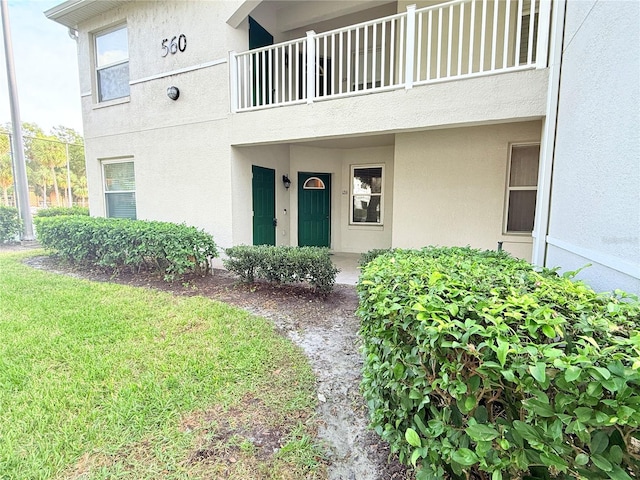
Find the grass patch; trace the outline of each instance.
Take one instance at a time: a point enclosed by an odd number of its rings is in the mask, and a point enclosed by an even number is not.
[[[0,478],[25,479],[76,478],[235,478],[315,478],[324,474],[318,448],[313,444],[314,376],[302,352],[276,333],[269,322],[222,303],[199,297],[177,297],[158,291],[75,279],[35,270],[20,263],[26,255],[1,253],[0,262]],[[277,433],[278,439],[268,444],[271,451],[260,446],[255,425]],[[215,440],[227,446],[215,455],[197,455],[198,451],[215,448]]]

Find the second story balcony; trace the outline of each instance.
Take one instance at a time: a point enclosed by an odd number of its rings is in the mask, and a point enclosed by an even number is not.
[[[405,12],[320,33],[310,30],[306,37],[231,54],[231,91],[232,111],[239,112],[270,108],[278,106],[307,103],[398,89],[408,89],[420,86],[469,78],[546,67],[547,63],[551,4],[550,0],[455,0],[424,8],[408,7]]]

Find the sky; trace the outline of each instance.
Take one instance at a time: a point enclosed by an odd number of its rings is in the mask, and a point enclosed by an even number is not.
[[[73,128],[82,134],[82,124],[76,42],[70,38],[66,27],[46,18],[43,12],[65,0],[9,0],[9,16],[21,121],[37,123],[46,133],[54,126],[61,125]],[[0,125],[11,120],[4,44],[0,35]]]

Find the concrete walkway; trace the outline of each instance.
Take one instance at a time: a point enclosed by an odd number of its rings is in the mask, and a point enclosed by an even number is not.
[[[356,285],[360,272],[358,265],[360,254],[352,253],[332,252],[331,255],[331,259],[335,266],[340,270],[336,277],[336,284]],[[224,267],[220,257],[213,259],[212,264],[213,268],[218,269],[224,269]]]
[[[356,285],[359,277],[360,271],[358,267],[358,263],[360,258],[360,254],[352,253],[347,253],[335,252],[331,254],[331,259],[335,266],[340,270],[336,278],[336,284],[341,284]]]

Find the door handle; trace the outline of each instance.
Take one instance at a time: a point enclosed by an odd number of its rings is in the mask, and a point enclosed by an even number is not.
[[[278,224],[277,218],[273,218],[273,226],[276,227],[277,227],[277,222]]]

